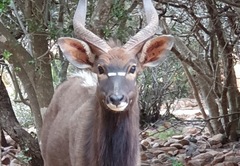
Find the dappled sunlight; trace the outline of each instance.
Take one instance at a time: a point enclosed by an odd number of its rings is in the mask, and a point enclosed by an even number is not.
[[[234,67],[235,72],[236,76],[236,77],[237,81],[236,79],[238,90],[240,93],[240,63],[237,63]]]

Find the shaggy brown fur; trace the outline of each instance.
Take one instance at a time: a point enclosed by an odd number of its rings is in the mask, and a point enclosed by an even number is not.
[[[59,86],[56,91],[52,101],[46,114],[44,120],[42,141],[46,143],[42,147],[42,153],[45,160],[45,166],[135,166],[139,164],[138,125],[139,120],[137,98],[136,96],[133,101],[126,111],[120,112],[114,112],[106,109],[104,105],[101,105],[101,99],[97,98],[98,90],[94,87],[83,87],[80,78],[73,78]]]

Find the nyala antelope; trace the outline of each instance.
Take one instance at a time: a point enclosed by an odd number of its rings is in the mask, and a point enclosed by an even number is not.
[[[57,41],[63,53],[68,61],[78,68],[83,69],[88,69],[97,74],[97,81],[96,86],[86,86],[80,78],[75,77],[65,82],[58,87],[49,106],[44,118],[41,141],[42,154],[45,166],[140,166],[139,142],[138,138],[139,124],[138,89],[136,85],[137,74],[147,67],[153,67],[159,64],[160,59],[172,48],[175,39],[169,35],[163,35],[159,37],[152,38],[158,28],[159,21],[157,13],[151,1],[152,0],[143,0],[148,25],[131,38],[127,43],[122,46],[111,46],[106,42],[85,28],[85,24],[87,5],[87,0],[80,0],[73,19],[74,31],[77,38],[62,37]]]

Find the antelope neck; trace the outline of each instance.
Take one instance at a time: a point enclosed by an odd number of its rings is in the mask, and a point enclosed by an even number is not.
[[[126,111],[120,112],[116,112],[109,110],[104,107],[97,104],[100,107],[96,107],[96,112],[94,112],[93,119],[92,128],[90,132],[92,140],[89,143],[90,146],[92,146],[92,156],[88,156],[93,159],[89,159],[91,166],[135,166],[137,161],[138,149],[138,136],[139,118],[137,113],[138,109],[137,104],[133,102],[128,107]]]

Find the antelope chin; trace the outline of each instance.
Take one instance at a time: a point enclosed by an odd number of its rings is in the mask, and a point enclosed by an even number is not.
[[[126,102],[122,102],[121,104],[116,106],[117,105],[110,104],[112,103],[107,104],[107,107],[113,111],[120,112],[125,110],[125,109],[128,105],[128,103]]]

